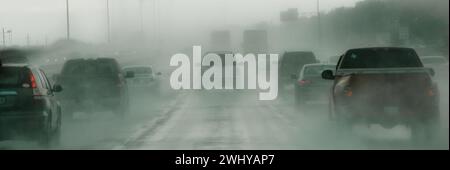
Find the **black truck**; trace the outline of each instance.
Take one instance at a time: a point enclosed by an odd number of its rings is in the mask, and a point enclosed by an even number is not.
[[[330,94],[330,117],[337,121],[340,127],[351,127],[354,123],[379,124],[386,128],[391,128],[398,124],[402,124],[411,128],[412,136],[412,140],[416,140],[430,139],[435,126],[438,122],[439,114],[439,93],[436,85],[431,78],[434,74],[434,70],[424,67],[414,49],[408,48],[379,47],[377,48],[367,48],[351,49],[341,56],[336,67],[335,75],[331,70],[324,70],[321,76],[325,79],[335,80]]]

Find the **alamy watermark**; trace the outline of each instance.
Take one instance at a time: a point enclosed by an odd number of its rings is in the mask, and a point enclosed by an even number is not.
[[[176,90],[185,89],[204,89],[208,90],[217,89],[221,89],[230,90],[237,89],[262,90],[259,94],[259,100],[273,100],[277,98],[278,92],[278,54],[247,54],[243,55],[238,53],[234,54],[225,54],[225,64],[219,55],[214,53],[210,53],[202,57],[201,46],[193,46],[193,50],[192,63],[190,60],[189,56],[185,54],[176,54],[171,57],[170,66],[174,66],[179,67],[173,71],[170,77],[170,84],[172,88]],[[202,66],[208,67],[206,70],[202,70]],[[268,57],[270,62],[266,62]],[[247,81],[247,87],[245,85]]]

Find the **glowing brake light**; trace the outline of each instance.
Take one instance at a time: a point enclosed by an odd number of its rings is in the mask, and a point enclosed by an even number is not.
[[[38,87],[37,89],[37,82],[35,77],[31,71],[29,74],[29,79],[31,84],[30,89],[31,87],[33,91],[33,95],[36,99],[36,97],[41,97],[42,95],[42,94],[39,89]]]
[[[353,94],[352,89],[350,87],[346,87],[344,90],[344,94],[349,97],[351,97]]]
[[[29,77],[31,85],[31,88],[35,89],[36,87],[37,89],[37,85],[36,80],[34,75],[30,72]]]

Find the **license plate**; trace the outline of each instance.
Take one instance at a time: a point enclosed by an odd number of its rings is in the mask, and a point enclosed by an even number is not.
[[[6,98],[4,97],[0,97],[0,105],[7,103],[6,102]]]
[[[398,114],[399,112],[399,108],[397,107],[384,107],[384,112],[388,114]]]

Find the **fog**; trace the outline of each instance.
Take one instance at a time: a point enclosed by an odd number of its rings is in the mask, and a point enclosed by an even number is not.
[[[69,0],[69,25],[67,29],[66,0],[0,0],[0,41],[0,50],[11,49],[25,51],[30,64],[37,65],[44,70],[53,85],[64,81],[64,64],[72,59],[85,58],[114,58],[121,68],[152,66],[151,85],[141,87],[138,82],[145,82],[136,70],[131,78],[124,78],[129,95],[129,112],[123,117],[114,114],[115,110],[97,110],[101,99],[89,99],[88,106],[82,106],[84,99],[75,98],[75,104],[64,104],[65,98],[58,98],[62,107],[61,144],[53,149],[448,149],[448,78],[448,10],[448,1],[442,0],[231,0]],[[336,122],[330,119],[330,92],[332,81],[323,79],[318,73],[312,80],[300,81],[302,65],[294,69],[295,73],[279,73],[278,97],[274,100],[262,101],[257,98],[262,89],[205,90],[173,89],[170,83],[171,74],[179,67],[168,64],[175,54],[184,54],[189,57],[190,67],[195,68],[193,46],[202,46],[201,55],[212,52],[277,54],[281,57],[288,52],[301,51],[312,52],[317,63],[335,65],[338,60],[332,61],[330,57],[343,55],[348,49],[371,47],[405,47],[414,49],[420,57],[429,56],[440,56],[446,59],[446,63],[423,64],[434,69],[432,81],[438,85],[439,128],[433,131],[434,138],[431,142],[418,144],[411,141],[412,131],[408,125],[396,125],[390,129],[378,124],[358,124],[350,129],[350,133],[343,134],[336,130]],[[93,75],[87,74],[62,84],[63,91],[55,96],[94,95],[102,90],[100,78],[84,79]],[[316,81],[321,83],[328,81],[329,85],[320,84],[319,88],[307,91],[319,99],[300,105],[297,101],[297,86]],[[43,149],[20,138],[16,140],[0,141],[0,149]],[[382,87],[397,88],[398,81],[393,80],[373,89],[378,90]],[[98,86],[97,91],[83,91],[76,88]],[[281,59],[277,70],[283,70],[286,66]],[[126,77],[128,72],[119,69],[120,75]],[[410,94],[392,94],[393,98]],[[9,54],[1,53],[0,59],[4,57]],[[409,104],[405,110],[415,107]],[[375,103],[365,103],[370,106]]]

